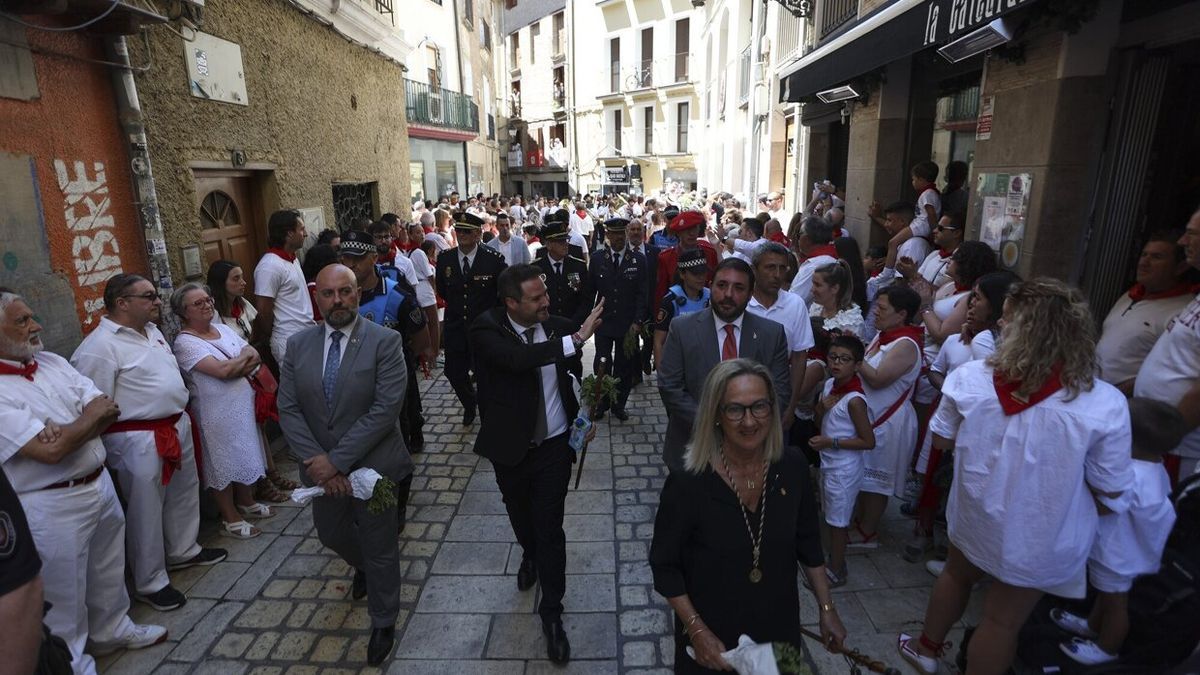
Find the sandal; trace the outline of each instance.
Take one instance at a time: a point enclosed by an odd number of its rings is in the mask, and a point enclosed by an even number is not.
[[[272,470],[267,472],[266,477],[277,489],[287,491],[298,489],[301,485],[295,481],[286,478],[279,474],[277,470]]]
[[[860,526],[856,524],[851,532],[847,533],[848,539],[847,548],[875,549],[879,547],[878,532],[869,534],[865,533]]]
[[[224,536],[239,539],[250,539],[261,535],[262,531],[248,523],[245,520],[236,522],[222,522],[222,532]]]
[[[255,499],[261,501],[273,503],[282,503],[290,500],[290,496],[279,489],[267,478],[261,478],[255,484]]]
[[[268,505],[259,503],[255,503],[249,506],[236,505],[237,511],[246,517],[254,519],[265,519],[273,517],[275,514]]]

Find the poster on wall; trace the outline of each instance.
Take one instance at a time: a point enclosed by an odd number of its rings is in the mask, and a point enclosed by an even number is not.
[[[982,173],[977,176],[978,211],[977,215],[980,226],[980,239],[997,251],[1001,265],[1008,269],[1014,269],[1019,265],[1021,248],[1028,220],[1032,181],[1032,173],[1013,174],[1005,173]]]

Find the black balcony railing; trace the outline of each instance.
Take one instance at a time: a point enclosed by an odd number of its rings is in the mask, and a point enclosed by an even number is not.
[[[819,22],[820,28],[819,37],[823,39],[851,20],[857,15],[858,7],[858,0],[821,0],[819,11]]]
[[[426,84],[404,79],[405,93],[408,122],[446,127],[475,132],[479,132],[479,114],[478,107],[469,96],[456,92],[440,88],[434,88]]]

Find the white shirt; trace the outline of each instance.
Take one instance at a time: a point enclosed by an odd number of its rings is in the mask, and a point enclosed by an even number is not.
[[[1134,396],[1152,398],[1176,406],[1188,391],[1200,381],[1200,295],[1172,319],[1139,369],[1134,389]],[[1187,458],[1200,457],[1200,427],[1191,431],[1173,452]]]
[[[821,420],[820,434],[829,438],[841,440],[857,438],[858,433],[850,414],[849,405],[855,399],[861,399],[866,403],[864,393],[851,391],[844,394],[830,410],[826,411]],[[821,464],[822,468],[834,469],[861,464],[865,454],[863,450],[833,449],[820,450]],[[822,388],[821,398],[828,397],[836,383],[832,377],[826,380]],[[870,415],[868,410],[868,420]]]
[[[34,356],[39,366],[32,382],[18,375],[0,375],[0,463],[18,494],[40,489],[52,484],[85,477],[103,464],[106,458],[105,447],[99,438],[93,438],[55,464],[44,464],[19,454],[20,449],[44,429],[46,419],[63,427],[79,418],[87,404],[103,394],[92,381],[82,375],[60,356],[44,351]],[[11,361],[2,361],[10,365],[22,365]]]
[[[479,251],[478,244],[468,253],[464,252],[461,248],[457,248],[457,256],[460,267],[460,270],[466,268],[468,264],[473,268],[475,259]]]
[[[573,233],[577,233],[583,236],[590,235],[594,229],[593,221],[590,215],[586,215],[582,218],[578,217],[578,211],[572,210],[570,214],[570,229]]]
[[[951,256],[942,257],[940,253],[941,249],[934,248],[925,258],[920,264],[918,268],[918,273],[935,288],[939,288],[943,286],[952,279],[945,273],[951,260]]]
[[[425,233],[425,240],[434,242],[439,253],[443,251],[449,250],[451,246],[446,238],[441,234],[435,231],[433,232]]]
[[[765,237],[761,237],[753,241],[747,241],[737,237],[733,241],[733,256],[741,259],[749,264],[753,265],[753,259],[754,255],[760,247],[769,242]]]
[[[1091,550],[1090,558],[1112,571],[1125,576],[1133,576],[1156,573],[1159,569],[1162,553],[1176,519],[1176,513],[1170,498],[1170,479],[1162,463],[1132,459],[1134,479],[1129,509],[1124,512],[1100,516],[1095,540]]]
[[[953,334],[947,337],[930,366],[930,370],[947,375],[962,365],[971,361],[985,358],[993,352],[995,348],[991,331],[985,331],[975,336],[968,345],[963,343],[961,333]]]
[[[410,259],[401,252],[397,253],[393,260],[393,264],[397,269],[405,280],[415,289],[419,285],[421,277],[417,273],[414,265]]]
[[[555,362],[539,367],[539,371],[541,379],[543,399],[546,405],[547,439],[566,432],[569,424],[558,386],[557,367]],[[570,336],[564,336],[562,340],[564,356],[570,357],[574,355],[575,349],[574,343]],[[547,341],[546,333],[540,323],[534,326],[533,344]],[[511,327],[521,339],[525,341],[525,332],[529,328],[519,324],[508,316]]]
[[[509,215],[514,220],[517,225],[521,225],[526,220],[526,213],[524,208],[519,205],[514,205],[509,208]]]
[[[1095,348],[1100,378],[1115,385],[1137,377],[1138,370],[1171,319],[1178,315],[1194,298],[1190,295],[1134,302],[1126,292],[1117,300],[1104,321],[1100,338]]]
[[[777,322],[784,327],[790,353],[794,353],[808,350],[815,345],[809,314],[804,302],[797,296],[781,290],[778,294],[775,302],[769,307],[764,306],[752,294],[746,310],[763,318]]]
[[[792,213],[785,208],[781,208],[777,210],[768,210],[768,215],[773,219],[780,223],[781,227],[786,229],[790,223]]]
[[[321,366],[322,368],[321,372],[323,377],[324,369],[328,362],[329,352],[333,342],[331,337],[334,332],[338,332],[343,335],[339,340],[340,360],[345,355],[350,336],[352,335],[357,323],[359,315],[356,313],[350,323],[345,326],[335,329],[327,323],[323,323],[324,329],[323,357]]]
[[[288,261],[269,251],[261,258],[254,271],[254,291],[255,295],[274,299],[273,326],[270,338],[272,351],[281,357],[284,352],[287,340],[291,335],[314,324],[312,303],[299,260]]]
[[[714,311],[713,317],[717,335],[718,359],[721,355],[726,335],[725,325],[734,325],[734,339],[738,349],[738,354],[740,355],[741,332],[744,313],[739,315],[733,322],[727,322],[717,317]]]
[[[827,255],[820,255],[807,259],[799,265],[797,273],[790,288],[790,292],[798,295],[806,306],[812,302],[812,277],[816,270],[826,265],[836,263],[837,258]]]
[[[930,222],[924,208],[927,204],[933,206],[936,215],[934,222],[942,215],[941,200],[940,193],[936,189],[930,188],[922,192],[917,201],[914,218],[909,227],[914,238],[930,237],[933,224]],[[915,261],[922,258],[914,258]]]
[[[514,264],[512,258],[513,244],[513,240],[510,235],[510,239],[506,242],[499,239],[499,237],[496,238],[496,248],[502,255],[507,265],[511,266]]]
[[[83,340],[71,358],[71,364],[83,375],[91,379],[97,388],[114,399],[122,411],[119,420],[157,420],[181,413],[188,402],[189,394],[171,347],[159,329],[152,322],[145,325],[146,335],[118,324],[105,316],[96,329]]]
[[[1097,511],[1089,488],[1124,495],[1116,501],[1106,500],[1119,511],[1129,503],[1127,493],[1133,486],[1129,413],[1125,397],[1113,387],[1099,380],[1069,401],[1064,390],[1015,415],[1004,416],[993,383],[993,369],[984,361],[973,361],[959,367],[947,377],[940,406],[930,422],[929,431],[955,440],[954,475],[947,510],[950,540],[977,567],[1007,584],[1050,591],[1068,597],[1083,597],[1086,586],[1086,563],[1097,527]]]
[[[896,259],[907,258],[914,261],[924,261],[929,254],[931,246],[927,240],[914,235],[899,246]],[[894,268],[884,268],[880,274],[868,280],[868,288],[873,288],[876,293],[884,288],[890,286],[897,276]]]
[[[420,248],[412,250],[409,254],[409,258],[420,282],[414,288],[418,305],[424,308],[436,305],[436,295],[430,280],[432,273],[428,257]]]
[[[864,316],[859,306],[852,303],[850,307],[838,311],[834,316],[826,318],[821,315],[825,308],[814,302],[809,308],[810,317],[822,318],[822,328],[827,331],[838,330],[844,333],[849,333],[863,339]]]
[[[588,245],[583,235],[573,230],[571,230],[568,235],[569,244],[580,247],[585,253],[588,251]]]

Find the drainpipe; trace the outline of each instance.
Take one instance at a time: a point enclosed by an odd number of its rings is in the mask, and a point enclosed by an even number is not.
[[[564,31],[566,31],[569,44],[568,64],[570,68],[564,67],[564,72],[570,80],[569,98],[565,103],[567,111],[571,118],[572,130],[571,136],[572,154],[572,166],[569,175],[574,177],[576,194],[581,193],[580,162],[578,134],[578,117],[575,110],[576,97],[575,58],[574,21],[574,2],[568,2],[565,10]],[[568,197],[572,186],[568,183]],[[603,118],[600,125],[603,127]]]
[[[463,96],[470,96],[465,90],[465,79],[463,75],[463,56],[460,37],[461,26],[459,19],[458,4],[457,0],[451,0],[453,29],[458,67],[459,83],[459,90]],[[470,178],[469,173],[470,169],[468,145],[469,141],[465,141],[461,144],[464,163],[464,185],[460,187],[460,192],[465,197],[470,195]],[[475,119],[478,123],[478,113]]]
[[[128,143],[134,197],[145,242],[151,280],[165,301],[174,289],[152,171],[141,107],[129,58],[127,42],[123,35],[104,39],[106,59],[122,66],[110,69],[119,122],[124,136]],[[168,320],[169,312],[164,312],[164,320]]]

